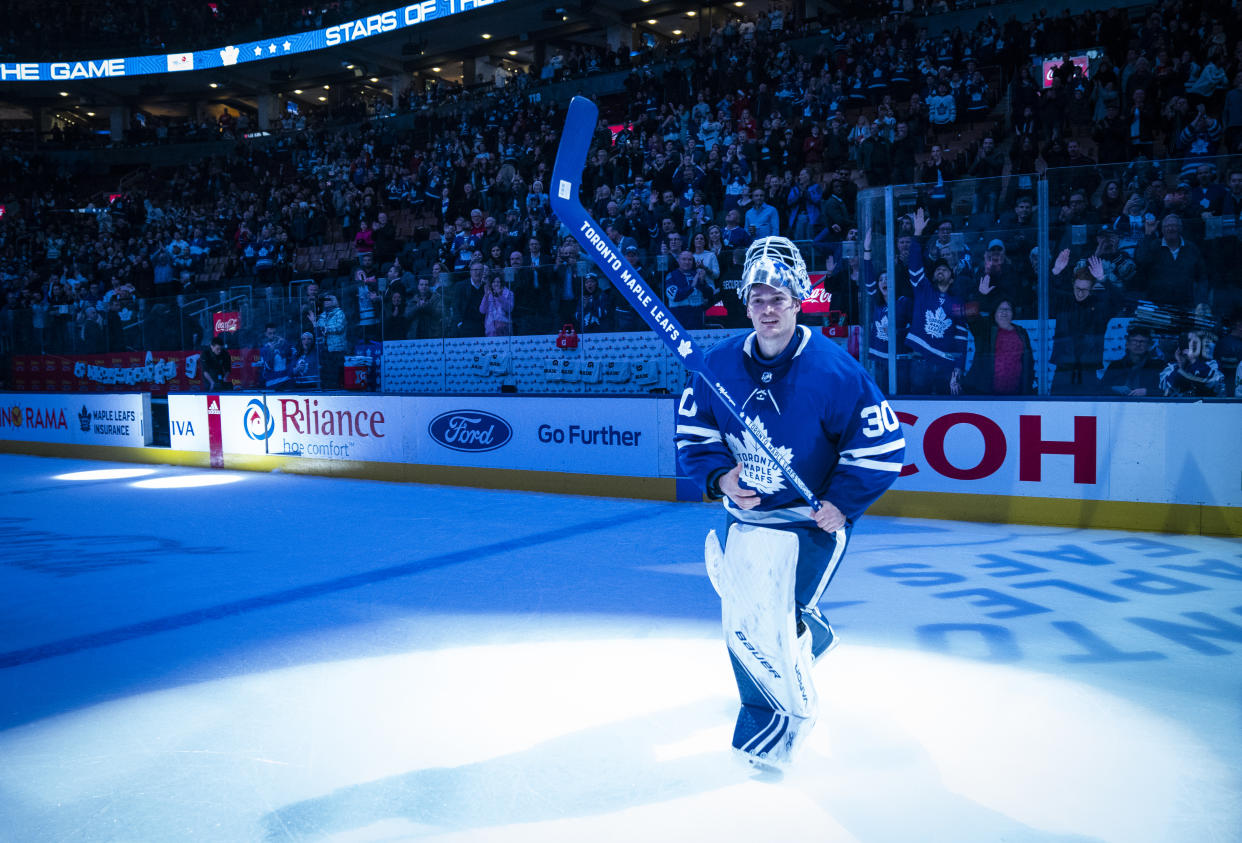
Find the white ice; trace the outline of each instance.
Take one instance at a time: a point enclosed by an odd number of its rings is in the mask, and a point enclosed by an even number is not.
[[[715,506],[593,498],[2,456],[0,474],[0,841],[755,841],[1242,841],[1242,543],[1227,539],[865,517],[822,604],[844,642],[816,667],[821,719],[794,768],[779,781],[752,777],[728,753],[737,698],[719,630],[718,603],[702,567],[703,536],[721,520]]]

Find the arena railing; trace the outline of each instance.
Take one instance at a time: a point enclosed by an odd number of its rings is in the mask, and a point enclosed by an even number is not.
[[[104,301],[91,302],[85,284],[76,299],[59,293],[36,305],[3,311],[8,322],[0,328],[0,369],[16,388],[59,390],[85,386],[68,373],[99,367],[128,370],[153,365],[181,366],[178,376],[153,385],[160,391],[198,387],[197,369],[183,361],[200,356],[218,333],[233,358],[233,385],[240,389],[376,389],[412,392],[513,391],[563,393],[661,393],[679,389],[684,375],[638,315],[623,308],[622,302],[583,254],[541,266],[486,267],[472,279],[471,270],[402,253],[410,272],[369,273],[355,257],[331,262],[316,276],[279,284],[280,266],[268,271],[242,268],[243,275],[225,282],[205,272],[184,276],[187,291],[177,295],[143,297],[124,285]],[[728,326],[747,325],[734,292],[744,251],[723,252],[717,285],[733,283],[727,293],[712,296],[706,286],[665,302],[686,323],[725,337]],[[668,254],[635,259],[649,278],[664,278],[678,263]],[[483,301],[483,291],[490,287],[495,295]],[[117,387],[142,388],[142,382]]]

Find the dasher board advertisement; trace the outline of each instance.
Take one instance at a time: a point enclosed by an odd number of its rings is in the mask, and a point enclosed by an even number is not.
[[[404,398],[378,395],[346,396],[224,394],[216,395],[174,395],[169,397],[170,446],[178,450],[211,451],[209,416],[219,413],[219,446],[224,454],[288,456],[320,459],[404,462],[405,425],[401,422]]]
[[[149,396],[141,393],[113,395],[88,395],[7,393],[0,396],[0,439],[70,444],[140,447],[150,442]]]
[[[675,475],[672,435],[672,404],[666,400],[634,398],[425,397],[410,399],[414,408],[412,430],[415,461],[422,464],[464,466],[590,474],[654,477]]]
[[[1113,402],[968,402],[895,400],[892,405],[905,430],[906,464],[893,489],[900,490],[1091,500],[1242,506],[1242,437],[1239,432],[1237,404]]]

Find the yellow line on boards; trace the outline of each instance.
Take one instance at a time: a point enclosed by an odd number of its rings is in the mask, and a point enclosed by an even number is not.
[[[890,490],[869,510],[870,514],[923,518],[1155,532],[1235,536],[1242,535],[1242,508],[1193,504],[1180,504],[987,495]]]
[[[896,490],[887,492],[868,512],[876,515],[936,519],[1242,537],[1242,507],[905,491]],[[224,468],[260,472],[270,471],[369,480],[670,501],[676,500],[676,481],[672,478],[658,478],[374,462],[257,455],[225,455]],[[210,466],[208,453],[155,448],[60,444],[0,440],[0,452],[38,456],[203,467]]]

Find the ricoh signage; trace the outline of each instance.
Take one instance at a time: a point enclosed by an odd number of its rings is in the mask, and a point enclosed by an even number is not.
[[[906,440],[920,442],[921,458],[917,458],[907,449],[908,462],[902,468],[901,477],[908,477],[930,471],[940,480],[981,481],[1000,476],[1004,482],[1043,483],[1047,472],[1062,489],[1072,485],[1096,485],[1100,472],[1099,418],[1093,413],[1066,415],[1060,412],[1050,413],[1049,409],[1064,405],[1046,404],[1042,409],[1016,413],[1016,426],[1012,414],[985,414],[956,407],[950,412],[941,413],[897,412],[897,418],[907,426]],[[1045,424],[1064,433],[1056,436],[1044,435]],[[1062,461],[1049,461],[1045,470],[1045,457],[1068,457]]]
[[[895,402],[906,440],[905,464],[894,489],[898,490],[1077,499],[1242,505],[1235,472],[1242,461],[1242,440],[1237,436],[1236,405],[1173,404],[1137,402],[954,402],[905,400]],[[1169,431],[1190,431],[1195,435],[1169,435]]]

